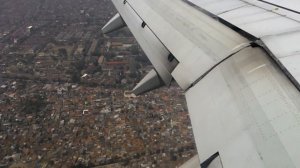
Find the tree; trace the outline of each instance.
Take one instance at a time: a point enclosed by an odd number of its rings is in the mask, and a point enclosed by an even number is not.
[[[74,83],[80,83],[81,81],[81,77],[79,71],[74,70],[71,75],[71,81]]]
[[[62,48],[58,49],[58,55],[63,58],[67,58],[68,54],[66,49],[65,48]]]
[[[26,100],[21,101],[21,105],[22,111],[26,113],[27,114],[37,113],[41,111],[45,108],[47,104],[45,100],[45,97],[41,94],[35,94],[32,96],[30,96],[25,99]]]

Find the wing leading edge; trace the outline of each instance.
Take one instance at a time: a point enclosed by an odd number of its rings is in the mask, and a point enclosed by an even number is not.
[[[300,95],[295,83],[289,75],[291,71],[286,72],[283,66],[261,41],[260,38],[239,27],[233,27],[218,20],[218,16],[209,11],[198,10],[181,0],[112,0],[119,13],[102,29],[106,32],[122,27],[126,24],[129,28],[145,52],[155,69],[150,72],[137,86],[134,90],[135,93],[140,94],[164,85],[169,85],[173,78],[185,92],[197,147],[199,157],[203,167],[223,167],[228,168],[239,167],[300,167],[300,150],[296,150],[300,143]],[[255,38],[250,38],[237,30],[241,30]],[[199,0],[199,6],[209,3]],[[275,46],[279,44],[271,40],[270,45]],[[238,0],[231,1],[238,4]],[[218,153],[217,157],[211,157]]]

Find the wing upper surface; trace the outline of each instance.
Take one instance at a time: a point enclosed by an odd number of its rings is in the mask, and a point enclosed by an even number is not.
[[[217,0],[211,1],[207,0],[186,0],[196,6],[201,10],[207,12],[211,15],[223,20],[235,27],[240,29],[256,38],[256,39],[261,41],[263,46],[267,49],[274,58],[276,62],[278,62],[282,69],[286,71],[288,76],[293,80],[299,89],[299,82],[300,66],[296,66],[295,63],[300,63],[300,57],[299,53],[300,49],[300,1],[294,0]]]

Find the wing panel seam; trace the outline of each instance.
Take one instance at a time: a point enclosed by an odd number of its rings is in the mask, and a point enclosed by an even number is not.
[[[252,42],[248,44],[244,46],[243,46],[236,51],[235,51],[217,63],[209,69],[202,75],[193,82],[185,91],[186,92],[188,91],[204,78],[212,71],[217,67],[228,59],[245,49],[249,47],[257,47],[257,44],[254,42]]]
[[[246,38],[250,41],[254,41],[258,40],[258,38],[247,32],[239,28],[231,23],[220,17],[194,4],[188,0],[181,0],[184,2],[203,13],[214,19],[231,29],[235,32]]]
[[[285,10],[298,14],[300,14],[300,12],[293,10],[289,8],[287,8],[283,6],[282,6],[272,3],[262,0],[256,0],[270,5],[271,5],[275,6],[279,8],[285,9]]]

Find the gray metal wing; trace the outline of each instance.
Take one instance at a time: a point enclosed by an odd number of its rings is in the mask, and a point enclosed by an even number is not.
[[[148,74],[134,90],[137,93],[142,93],[163,85],[169,85],[173,78],[185,92],[199,156],[202,167],[248,168],[259,167],[300,167],[300,149],[300,110],[299,75],[300,27],[298,8],[290,4],[300,4],[296,1],[291,0],[289,4],[272,0],[169,0],[112,0],[120,14],[104,27],[105,31],[123,26],[123,21],[128,26],[152,63],[155,69]]]

